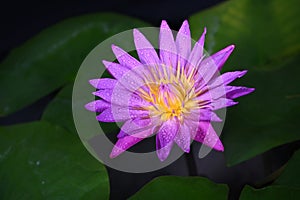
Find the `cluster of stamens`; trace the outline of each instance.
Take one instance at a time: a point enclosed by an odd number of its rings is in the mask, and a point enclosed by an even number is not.
[[[149,67],[149,73],[144,75],[144,80],[145,86],[139,89],[139,95],[145,100],[150,103],[150,106],[143,108],[150,111],[151,117],[160,117],[161,121],[166,121],[175,117],[182,122],[185,116],[190,114],[191,110],[199,108],[199,102],[194,98],[198,96],[199,92],[196,92],[194,87],[195,81],[194,79],[195,71],[193,67],[190,71],[187,71],[182,67],[178,64],[176,70],[170,67],[164,65],[157,67]]]

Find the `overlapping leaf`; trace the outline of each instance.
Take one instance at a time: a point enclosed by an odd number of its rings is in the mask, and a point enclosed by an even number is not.
[[[137,199],[141,199],[145,200],[150,199],[217,199],[227,199],[228,187],[225,185],[220,184],[216,184],[212,182],[205,178],[195,177],[181,177],[168,176],[164,177],[160,177],[155,179],[149,183],[145,186],[132,197],[131,198],[132,200]]]
[[[86,56],[95,46],[108,37],[131,28],[143,26],[147,26],[147,24],[139,20],[121,15],[104,13],[102,14],[92,14],[68,19],[53,26],[43,31],[33,38],[29,40],[21,46],[13,50],[0,65],[0,115],[4,115],[12,113],[34,102],[40,98],[50,93],[56,89],[73,80],[78,69],[83,60]]]
[[[300,16],[300,5],[298,1],[270,0],[265,1],[255,0],[233,0],[224,3],[195,15],[190,18],[191,28],[194,36],[200,35],[205,25],[208,30],[206,44],[206,48],[210,53],[215,52],[230,44],[236,44],[236,49],[222,70],[227,71],[241,69],[248,69],[249,71],[246,76],[236,82],[237,85],[243,85],[257,88],[254,93],[238,100],[241,103],[235,107],[229,108],[224,131],[223,138],[226,158],[229,166],[246,160],[279,145],[300,139],[300,135],[297,126],[297,119],[299,119],[300,108],[299,103],[300,97],[299,78],[300,68],[298,67],[300,51],[300,21],[298,20]]]
[[[261,189],[255,189],[249,186],[246,186],[243,190],[241,196],[241,200],[261,199],[265,200],[272,199],[288,199],[295,200],[300,199],[300,184],[299,177],[300,157],[300,151],[296,152],[288,163],[280,177],[276,180],[274,184],[265,188]]]
[[[87,196],[90,199],[108,199],[109,193],[109,186],[108,177],[105,167],[101,164],[86,151],[79,139],[72,134],[57,126],[52,125],[46,122],[35,122],[0,128],[0,199],[86,199]]]

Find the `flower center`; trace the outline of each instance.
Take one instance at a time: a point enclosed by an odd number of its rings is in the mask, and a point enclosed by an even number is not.
[[[189,114],[193,109],[199,108],[198,101],[194,98],[198,95],[195,92],[193,75],[195,74],[192,69],[190,73],[185,72],[183,69],[178,66],[176,70],[167,67],[164,65],[159,68],[155,67],[149,67],[149,74],[144,74],[144,78],[145,86],[139,89],[140,96],[151,104],[151,105],[144,109],[150,110],[150,116],[159,116],[162,121],[166,121],[175,117],[182,122],[185,116]]]

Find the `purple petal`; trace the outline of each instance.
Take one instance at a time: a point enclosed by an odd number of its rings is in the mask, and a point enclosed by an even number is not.
[[[208,87],[212,88],[217,87],[223,85],[224,87],[233,81],[238,78],[240,78],[246,74],[247,72],[247,70],[242,70],[244,71],[237,71],[231,72],[227,72],[218,77],[209,84],[210,86]]]
[[[226,97],[230,99],[234,99],[239,97],[242,96],[246,95],[254,91],[256,89],[254,88],[250,88],[238,86],[226,86]]]
[[[141,66],[141,63],[118,46],[112,45],[112,49],[116,57],[121,65],[127,67],[129,69],[131,69],[138,66]]]
[[[100,90],[99,90],[95,92],[91,93],[94,94],[96,96],[97,96],[109,102],[111,102],[111,98],[113,93],[113,90],[111,89],[102,89]]]
[[[200,120],[203,121],[207,121],[211,122],[210,121],[220,122],[223,120],[221,119],[217,116],[217,114],[212,111],[208,109],[201,109],[200,112]]]
[[[106,109],[99,115],[95,118],[99,121],[104,122],[116,122],[125,121],[131,119],[147,117],[149,117],[149,111],[147,110],[139,110],[129,109],[128,107],[114,106]]]
[[[120,86],[119,86],[112,89],[101,89],[97,91],[93,92],[94,95],[99,97],[115,105],[117,105],[127,107],[132,107],[141,108],[146,107],[150,105],[150,103],[146,101],[136,94],[129,91],[125,88]]]
[[[117,79],[121,79],[125,74],[129,72],[129,71],[130,70],[125,67],[117,63],[107,61],[103,60],[103,63],[107,69],[111,74],[113,76]]]
[[[181,66],[185,66],[191,51],[191,39],[189,25],[187,20],[185,20],[182,25],[177,34],[176,39],[176,43],[178,55],[178,61],[180,65]]]
[[[222,97],[225,98],[226,96],[226,91],[225,87],[221,86],[217,87],[216,87],[208,90],[202,94],[201,94],[195,99],[202,101],[210,101],[210,102],[217,99]]]
[[[117,136],[118,139],[124,138],[125,136],[129,136],[127,133],[122,130],[121,129]]]
[[[199,40],[195,44],[189,57],[188,61],[190,65],[194,68],[196,68],[199,64],[203,57],[203,53],[205,37],[206,33],[206,28],[204,28],[204,31],[201,36]]]
[[[95,79],[89,80],[89,83],[94,87],[97,89],[108,89],[106,88],[110,89],[114,88],[115,84],[116,86],[117,80],[108,78],[102,78],[100,79]]]
[[[112,150],[111,155],[110,153],[110,158],[114,158],[116,157],[125,151],[129,148],[131,147],[145,138],[149,137],[152,133],[152,131],[151,129],[140,132],[134,135],[125,136],[125,137],[119,139]]]
[[[231,99],[223,98],[219,98],[221,99],[216,100],[211,103],[213,107],[213,110],[217,110],[223,108],[233,106],[239,103],[237,102],[236,102]]]
[[[101,112],[107,108],[111,107],[110,106],[110,103],[107,102],[102,100],[95,100],[97,101],[93,101],[85,105],[85,108],[90,111],[95,112]]]
[[[219,75],[220,67],[223,66],[223,65],[234,48],[234,46],[232,45],[222,50],[211,56],[205,58],[200,64],[198,71],[200,80],[202,83],[203,84],[207,84],[212,80]]]
[[[214,62],[218,69],[220,71],[222,67],[234,49],[236,47],[233,45],[231,45],[227,47],[210,56],[214,61]]]
[[[183,151],[188,153],[190,151],[190,147],[191,137],[189,126],[188,127],[185,123],[181,125],[180,126],[179,130],[174,139],[174,140],[177,144]]]
[[[167,67],[171,67],[176,68],[177,66],[177,51],[172,32],[167,23],[164,19],[161,24],[160,30],[159,41],[160,57],[162,61]]]
[[[134,37],[134,41],[138,55],[143,65],[144,64],[152,64],[156,65],[160,63],[159,60],[159,59],[155,50],[148,40],[147,40],[143,34],[136,29],[133,30]]]
[[[179,127],[179,122],[176,120],[174,118],[163,123],[159,130],[158,130],[156,138],[156,146],[158,158],[162,161],[164,161],[168,156],[170,152],[173,145],[173,141],[178,131]]]
[[[152,128],[156,125],[156,123],[152,123],[154,122],[150,119],[145,119],[137,118],[135,119],[129,120],[125,122],[121,128],[122,131],[130,135],[135,134],[138,132],[144,131],[144,130]]]
[[[219,138],[211,124],[208,122],[200,122],[199,125],[199,129],[195,137],[194,136],[194,140],[202,143],[216,150],[220,151],[224,151],[224,147],[223,147],[222,143]]]
[[[138,95],[134,93],[133,93],[130,98],[128,102],[128,105],[134,107],[147,107],[151,105],[148,101],[145,100]]]
[[[124,121],[129,119],[131,118],[127,116],[129,115],[114,115],[111,108],[106,108],[108,109],[105,109],[102,113],[97,116],[96,117],[97,120],[101,122],[119,122]]]

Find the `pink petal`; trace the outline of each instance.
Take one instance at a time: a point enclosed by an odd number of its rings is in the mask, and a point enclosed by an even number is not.
[[[180,126],[179,130],[174,139],[174,140],[177,144],[183,151],[188,153],[190,151],[191,135],[190,131],[189,126],[184,123],[185,124],[180,125]]]
[[[131,147],[145,138],[149,137],[152,133],[152,129],[148,129],[148,130],[143,131],[134,135],[125,136],[125,137],[119,139],[112,150],[111,155],[110,153],[110,158],[114,158],[116,157]]]
[[[178,131],[179,127],[179,122],[176,120],[174,118],[163,123],[159,130],[158,130],[156,138],[156,146],[158,158],[162,161],[164,161],[168,156],[170,152],[173,145],[173,141]]]
[[[93,92],[94,95],[99,97],[109,102],[111,102],[111,98],[113,93],[113,90],[111,89],[103,89],[99,90],[95,92]]]
[[[231,45],[227,47],[210,56],[214,61],[216,66],[217,66],[218,70],[220,71],[222,67],[234,49],[236,47],[233,45]]]
[[[167,67],[171,67],[176,68],[177,66],[177,51],[173,36],[172,32],[167,23],[164,19],[161,24],[160,30],[159,41],[160,57],[162,61]]]
[[[199,129],[195,137],[194,136],[194,140],[202,143],[216,150],[220,151],[224,151],[224,149],[223,145],[215,131],[210,122],[200,122],[199,125]]]
[[[212,111],[208,109],[201,109],[200,112],[200,120],[202,121],[206,121],[210,122],[211,121],[220,122],[223,120],[221,119],[217,116],[217,114]]]
[[[132,119],[125,122],[121,128],[122,131],[130,135],[135,134],[139,132],[144,131],[146,129],[152,128],[157,125],[156,124],[153,120],[146,118],[148,119],[135,118],[137,119]]]
[[[144,64],[156,65],[160,63],[159,59],[155,50],[148,40],[145,37],[141,32],[136,29],[134,29],[133,32],[134,37],[134,41],[138,55],[143,65]]]
[[[97,116],[96,117],[97,120],[101,122],[119,122],[124,121],[129,119],[131,118],[127,115],[114,115],[111,108],[106,108],[108,109],[105,109],[102,113]]]
[[[125,74],[129,72],[129,71],[130,70],[125,67],[117,63],[107,61],[103,60],[103,63],[107,69],[111,74],[113,76],[117,79],[121,79]]]
[[[102,78],[100,79],[95,79],[89,80],[89,83],[94,87],[97,89],[108,89],[106,88],[110,89],[114,88],[115,84],[116,86],[117,80],[108,78]]]
[[[224,87],[233,81],[238,78],[240,78],[246,74],[247,72],[247,70],[242,70],[244,71],[237,71],[231,72],[227,72],[218,77],[209,84],[209,87],[212,88],[217,87],[223,85]]]
[[[114,87],[116,88],[108,89],[101,89],[97,91],[93,92],[94,95],[99,97],[115,105],[124,106],[128,107],[128,106],[132,107],[136,107],[140,108],[145,107],[150,105],[149,102],[146,101],[136,94],[131,92],[127,90],[123,87]]]
[[[189,25],[187,20],[185,20],[182,25],[177,34],[176,38],[176,42],[178,57],[178,61],[180,65],[181,66],[185,66],[191,51],[191,39]]]
[[[200,64],[198,71],[200,76],[199,77],[201,81],[203,84],[207,84],[217,76],[219,75],[220,68],[225,62],[234,48],[234,46],[232,45],[222,50],[211,56],[204,58],[202,62]]]
[[[111,107],[110,106],[110,103],[107,102],[102,100],[95,100],[97,101],[93,101],[85,105],[85,108],[90,111],[95,112],[101,112],[107,108]]]
[[[221,99],[216,100],[211,103],[213,107],[213,110],[217,110],[223,108],[233,106],[239,103],[237,102],[236,102],[231,99],[223,98],[219,98]]]
[[[256,89],[254,88],[250,88],[238,86],[226,86],[226,97],[230,99],[234,99],[239,97],[242,96],[246,95],[253,92]]]
[[[112,45],[112,49],[116,57],[121,65],[127,67],[129,69],[131,69],[138,66],[141,66],[141,63],[118,46]]]
[[[196,98],[197,100],[204,101],[204,100],[208,101],[212,101],[221,97],[225,98],[226,96],[226,91],[225,87],[221,86],[213,88],[212,88],[200,95]]]
[[[147,110],[139,110],[131,109],[127,107],[116,106],[112,106],[103,111],[101,114],[96,117],[97,120],[103,122],[116,122],[125,121],[131,119],[147,117],[149,117],[149,111]]]
[[[206,33],[206,28],[204,28],[204,31],[201,36],[199,40],[195,44],[189,57],[188,61],[190,65],[194,68],[197,68],[199,64],[203,57],[203,53],[205,37]]]

